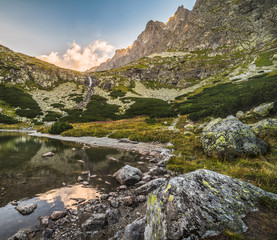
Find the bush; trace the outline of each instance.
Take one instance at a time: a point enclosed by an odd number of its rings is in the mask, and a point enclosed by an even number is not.
[[[240,110],[245,111],[257,106],[262,103],[268,102],[272,102],[277,100],[277,75],[270,76],[264,75],[258,75],[260,76],[253,77],[246,82],[238,84],[232,83],[226,83],[222,84],[209,88],[204,89],[202,92],[190,97],[184,102],[176,105],[182,115],[189,114],[189,119],[196,121],[202,119],[209,116],[220,117],[225,117],[232,114],[236,114],[236,112]]]
[[[122,90],[115,90],[113,91],[108,95],[115,99],[116,98],[120,97],[124,97],[126,94],[127,93],[120,91]]]
[[[138,116],[151,116],[149,117],[154,118],[173,117],[177,115],[177,114],[171,107],[167,102],[159,99],[145,98],[126,98],[123,100],[131,100],[136,102],[126,111],[122,118],[130,118]]]
[[[32,97],[32,96],[17,88],[13,86],[9,87],[3,84],[0,84],[0,100],[4,101],[10,105],[12,107],[16,107],[20,108],[17,112],[18,115],[23,117],[32,118],[36,117],[38,115],[42,114],[42,113],[41,109],[37,103]]]
[[[62,115],[59,113],[51,111],[48,111],[47,115],[43,118],[43,121],[49,122],[53,121],[57,121],[60,117],[61,118]]]
[[[9,124],[15,124],[20,122],[8,116],[4,115],[0,113],[0,123]]]
[[[57,122],[55,123],[51,126],[51,127],[49,131],[49,133],[54,134],[60,134],[65,131],[73,128],[73,126],[65,122]]]

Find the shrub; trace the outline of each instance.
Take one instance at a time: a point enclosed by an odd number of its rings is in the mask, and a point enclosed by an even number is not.
[[[60,134],[65,131],[73,128],[73,126],[65,122],[57,122],[55,123],[51,126],[51,127],[49,131],[49,133],[54,134]]]
[[[209,116],[220,117],[225,117],[229,115],[234,114],[240,110],[248,110],[262,103],[276,101],[277,99],[277,75],[270,76],[264,75],[258,75],[260,76],[253,77],[246,82],[238,84],[232,83],[226,83],[222,84],[209,88],[204,89],[202,92],[190,97],[184,102],[176,105],[182,115],[189,114],[189,119],[196,121],[202,119]]]
[[[20,122],[18,121],[17,120],[12,118],[12,117],[4,115],[0,113],[0,123],[9,124],[15,124]]]
[[[110,96],[113,98],[123,97],[127,94],[126,93],[121,91],[122,90],[116,90],[112,91],[109,95]]]
[[[50,111],[49,110],[47,114],[43,119],[43,121],[49,122],[53,121],[57,121],[60,117],[61,119],[61,114],[56,112]]]
[[[40,110],[36,109],[31,109],[27,110],[21,109],[17,109],[16,112],[16,114],[22,117],[30,118],[34,118],[39,115],[42,115],[42,112]]]
[[[167,102],[159,99],[147,98],[126,98],[123,100],[131,100],[136,102],[126,111],[122,118],[130,118],[138,116],[150,116],[151,118],[155,118],[172,117],[177,115],[177,114],[171,107]]]

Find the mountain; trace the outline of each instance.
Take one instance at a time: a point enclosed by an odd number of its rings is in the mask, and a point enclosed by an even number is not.
[[[176,13],[166,24],[158,21],[149,21],[144,31],[138,37],[131,47],[124,49],[117,50],[113,58],[102,64],[95,71],[100,71],[117,68],[125,65],[154,53],[159,53],[169,50],[182,50],[186,49],[190,51],[208,49],[217,49],[221,47],[230,47],[230,51],[237,48],[251,50],[257,48],[259,49],[276,37],[277,33],[276,27],[277,23],[277,0],[267,0],[263,1],[257,0],[236,0],[230,1],[220,0],[214,1],[198,0],[191,12],[183,7],[179,7]]]
[[[78,82],[83,84],[88,81],[86,76],[79,72],[66,69],[60,68],[54,65],[40,60],[34,57],[31,57],[20,53],[16,53],[4,46],[0,44],[0,82],[12,84],[22,84],[22,86],[26,87],[35,85],[42,88],[47,89],[51,88],[63,82],[69,81]]]

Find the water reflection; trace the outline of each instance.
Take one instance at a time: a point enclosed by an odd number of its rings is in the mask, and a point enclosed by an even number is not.
[[[74,143],[56,140],[33,137],[22,133],[0,132],[0,239],[6,239],[13,234],[22,228],[38,225],[37,216],[49,215],[55,210],[62,210],[66,207],[72,207],[75,202],[70,198],[82,198],[89,199],[97,197],[100,190],[112,191],[118,184],[113,178],[108,175],[113,173],[123,166],[127,164],[138,167],[137,161],[139,161],[140,156],[134,153],[127,152],[114,149],[98,148],[82,149],[82,145]],[[26,216],[21,215],[8,203],[14,200],[19,200],[21,204],[26,204],[30,202],[36,202],[38,207],[33,214]],[[76,181],[80,174],[86,180],[90,180],[89,188],[85,188],[81,185],[76,185]],[[55,152],[54,156],[49,158],[41,157],[45,152]],[[96,178],[90,179],[88,174],[82,175],[82,172],[88,172],[92,175],[97,175]],[[78,160],[84,160],[84,165],[77,161]],[[116,158],[118,161],[112,161],[110,157]],[[65,182],[67,187],[62,187]],[[78,149],[74,152],[72,148]]]

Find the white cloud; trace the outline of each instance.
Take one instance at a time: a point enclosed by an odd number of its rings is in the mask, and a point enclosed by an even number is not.
[[[42,55],[37,57],[37,58],[48,62],[61,67],[80,71],[84,71],[92,67],[97,66],[104,62],[111,57],[114,52],[114,46],[104,41],[98,41],[98,40],[93,43],[83,48],[78,44],[74,41],[64,55],[60,56],[58,52],[52,52],[48,55]]]

